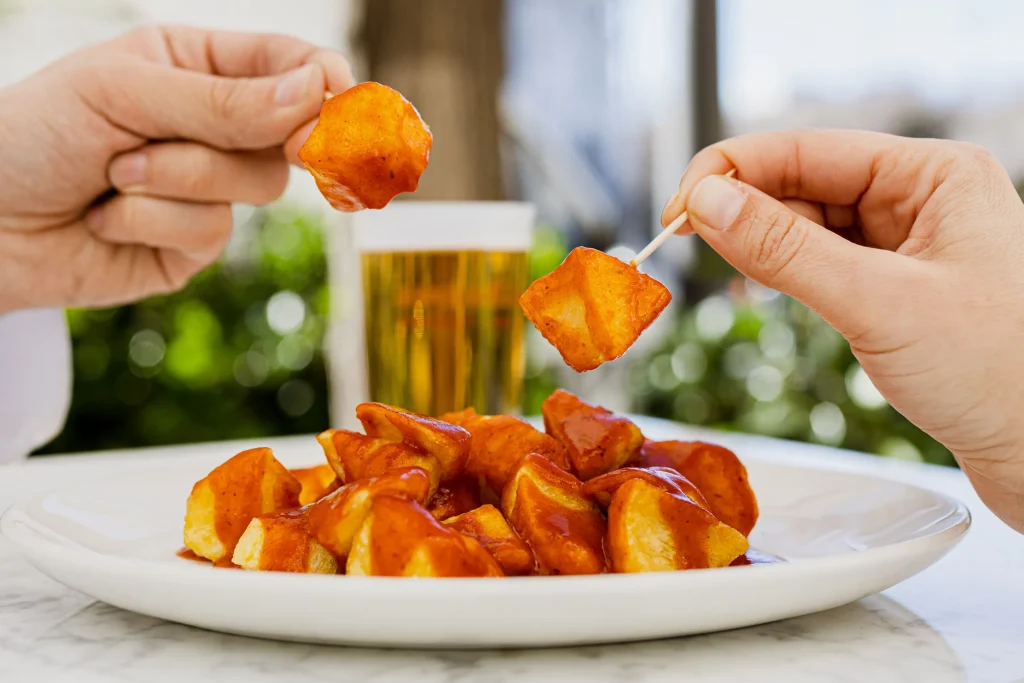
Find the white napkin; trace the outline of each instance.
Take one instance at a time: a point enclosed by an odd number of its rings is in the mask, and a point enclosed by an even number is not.
[[[64,312],[58,309],[41,309],[14,312],[0,316],[0,464],[24,458],[35,449],[53,439],[62,429],[70,403],[71,393],[71,347]]]

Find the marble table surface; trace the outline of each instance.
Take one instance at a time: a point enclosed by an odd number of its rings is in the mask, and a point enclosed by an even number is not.
[[[938,564],[884,593],[828,612],[724,633],[642,643],[539,650],[465,651],[410,651],[318,646],[275,642],[209,632],[130,613],[102,604],[56,583],[33,570],[0,537],[0,682],[13,683],[24,681],[53,683],[203,681],[260,683],[264,681],[416,681],[420,682],[599,681],[779,681],[956,683],[961,682],[1024,683],[1024,538],[1004,525],[983,507],[960,472],[950,469],[885,460],[797,444],[773,443],[805,461],[820,458],[842,459],[849,467],[928,487],[964,501],[974,514],[974,525],[966,539]],[[39,458],[0,469],[0,510],[26,495],[111,472],[145,466],[146,460],[215,448],[234,453],[235,443],[172,449]],[[765,442],[731,434],[727,446],[761,447]],[[288,446],[289,439],[265,445]]]

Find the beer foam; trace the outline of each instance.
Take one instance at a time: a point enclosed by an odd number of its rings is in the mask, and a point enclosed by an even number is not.
[[[365,253],[424,251],[495,251],[524,252],[531,249],[535,211],[533,204],[516,202],[421,202],[401,201],[393,203],[381,210],[366,210],[351,214],[349,219],[353,233],[353,243],[357,251]]]

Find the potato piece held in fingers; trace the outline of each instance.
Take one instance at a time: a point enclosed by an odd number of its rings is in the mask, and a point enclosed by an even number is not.
[[[364,82],[332,97],[323,104],[317,124],[297,154],[314,177],[321,192],[334,208],[348,212],[369,208],[383,209],[397,194],[416,191],[420,177],[427,165],[433,136],[412,104],[392,88],[373,82]]]
[[[606,548],[613,571],[622,573],[679,570],[727,566],[748,549],[748,542],[741,533],[723,523],[684,495],[669,493],[662,487],[644,478],[634,476],[614,490],[608,510],[608,531]]]
[[[265,571],[333,574],[337,573],[338,567],[336,560],[311,534],[308,518],[308,508],[300,508],[254,518],[243,533],[233,553],[232,562],[244,569]]]
[[[450,481],[462,473],[470,448],[471,436],[464,428],[449,423],[379,403],[363,403],[356,407],[356,414],[368,436],[412,445],[435,457],[441,465],[441,481]]]
[[[638,427],[627,418],[619,416],[601,407],[590,405],[569,392],[559,389],[552,393],[542,404],[542,412],[546,431],[560,442],[566,449],[576,475],[584,481],[621,467],[638,457],[644,438]]]
[[[423,503],[428,499],[430,488],[430,479],[428,474],[418,467],[390,471],[377,477],[358,480],[348,484],[311,505],[308,513],[310,529],[317,540],[339,560],[344,560],[350,552],[353,540],[368,515],[375,497],[382,495],[405,498]]]
[[[212,470],[209,475],[195,484],[187,500],[184,529],[184,544],[198,556],[216,563],[229,560],[240,537],[254,517],[297,507],[302,486],[295,478],[274,456],[270,448],[256,448],[239,453]]]
[[[661,313],[671,300],[671,294],[663,284],[618,259],[597,250],[579,247],[574,249],[555,270],[533,282],[520,299],[520,304],[526,316],[549,342],[557,349],[566,363],[578,372],[591,370],[610,360],[620,357]]]
[[[546,457],[531,454],[522,459],[505,488],[502,498],[502,511],[509,522],[533,551],[541,574],[597,574],[607,570],[603,548],[606,525],[604,517],[596,504],[584,491],[582,483],[572,475],[560,469]]]
[[[323,464],[318,466],[290,470],[291,474],[297,479],[302,487],[299,500],[300,505],[308,505],[340,487],[340,482],[330,464]]]
[[[531,550],[512,528],[498,509],[491,505],[483,505],[473,510],[445,520],[443,524],[449,528],[476,539],[498,562],[507,576],[519,576],[535,573],[536,561]]]
[[[345,430],[329,430],[318,435],[317,439],[323,448],[328,462],[342,483],[354,482],[360,479],[380,476],[390,471],[416,467],[421,469],[431,477],[430,497],[435,494],[441,480],[441,465],[437,459],[416,446],[404,442],[381,438],[376,438]]]
[[[417,502],[382,494],[373,500],[371,509],[353,542],[346,566],[349,575],[424,577],[499,577],[504,575],[497,562],[475,539],[445,527]]]
[[[699,489],[706,499],[712,514],[747,537],[758,520],[759,510],[756,497],[750,485],[746,469],[735,453],[721,446],[702,442],[667,441],[657,442],[646,440],[637,463],[641,467],[668,467],[676,470]]]

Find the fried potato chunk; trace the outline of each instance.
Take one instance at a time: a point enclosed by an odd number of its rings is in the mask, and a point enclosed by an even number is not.
[[[367,208],[381,209],[400,193],[416,191],[420,177],[428,164],[433,137],[413,105],[395,90],[375,82],[365,82],[333,97],[323,104],[317,124],[297,154],[314,177],[321,192],[335,209],[351,212]]]
[[[676,470],[697,487],[707,500],[711,512],[719,519],[745,536],[749,536],[756,523],[759,513],[757,501],[748,479],[746,468],[733,452],[723,447],[703,442],[666,441],[656,442],[648,440],[643,445],[637,464],[642,467],[669,467]]]
[[[678,570],[727,566],[748,549],[747,540],[741,533],[723,523],[684,495],[666,492],[661,486],[641,477],[633,477],[621,484],[612,495],[608,511],[608,528],[606,548],[613,570],[622,573]]]
[[[311,505],[308,513],[309,527],[316,540],[340,561],[349,555],[355,537],[370,511],[373,500],[380,495],[405,498],[425,504],[430,490],[430,478],[426,472],[418,468],[407,468],[390,471],[378,477],[363,479],[347,484]]]
[[[642,433],[636,425],[626,418],[618,416],[607,410],[584,402],[574,395],[559,389],[552,393],[542,404],[542,412],[546,431],[564,446],[577,476],[584,481],[618,468],[637,457],[644,440]]]
[[[468,512],[480,506],[480,485],[475,479],[464,475],[446,484],[441,485],[434,496],[430,498],[428,509],[434,517],[440,521]]]
[[[529,454],[520,461],[503,493],[501,504],[505,517],[533,551],[541,574],[597,574],[607,570],[602,544],[607,526],[599,508],[585,493],[581,482],[543,456]]]
[[[388,439],[376,438],[345,430],[327,430],[316,437],[324,450],[328,463],[342,483],[349,483],[360,479],[379,476],[393,470],[418,467],[430,476],[430,497],[436,492],[441,478],[441,466],[436,458],[413,445]]]
[[[472,438],[469,454],[465,467],[466,474],[475,477],[486,484],[496,493],[502,492],[510,477],[511,473],[525,455],[534,453],[548,458],[563,470],[569,471],[571,467],[565,449],[557,439],[536,429],[521,419],[508,415],[489,416],[476,414],[472,407],[461,412],[445,415],[441,419],[463,427],[471,434]]]
[[[373,499],[371,511],[362,525],[353,543],[346,570],[349,575],[423,577],[503,577],[500,565],[475,539],[443,526],[418,502],[386,495],[382,495]]]
[[[356,407],[356,414],[368,436],[410,444],[435,457],[441,465],[441,481],[450,481],[462,473],[470,448],[471,436],[464,428],[449,423],[379,403],[363,403]]]
[[[696,486],[672,468],[658,467],[644,468],[624,467],[587,481],[584,485],[584,491],[603,507],[607,508],[610,504],[612,495],[618,488],[629,480],[639,478],[668,493],[676,495],[684,495],[701,508],[710,512],[709,504]]]
[[[340,482],[330,464],[322,464],[311,468],[291,469],[291,473],[299,482],[302,488],[299,499],[300,505],[308,505],[340,487]]]
[[[308,507],[253,518],[236,545],[232,559],[233,563],[245,569],[266,571],[333,574],[337,573],[338,566],[335,559],[311,534],[308,518]]]
[[[610,360],[620,357],[658,316],[671,300],[671,294],[664,285],[618,259],[596,250],[580,247],[573,250],[555,270],[533,282],[520,299],[520,304],[526,316],[559,352],[566,363],[578,372],[591,370]]]
[[[239,538],[254,517],[297,507],[302,486],[275,457],[270,448],[256,448],[239,453],[217,467],[206,477],[195,484],[187,501],[184,528],[184,544],[197,555],[216,563],[231,557]]]
[[[536,561],[530,549],[512,528],[497,508],[488,504],[448,519],[443,522],[445,526],[475,539],[493,556],[507,576],[514,576],[532,574],[536,566]]]

